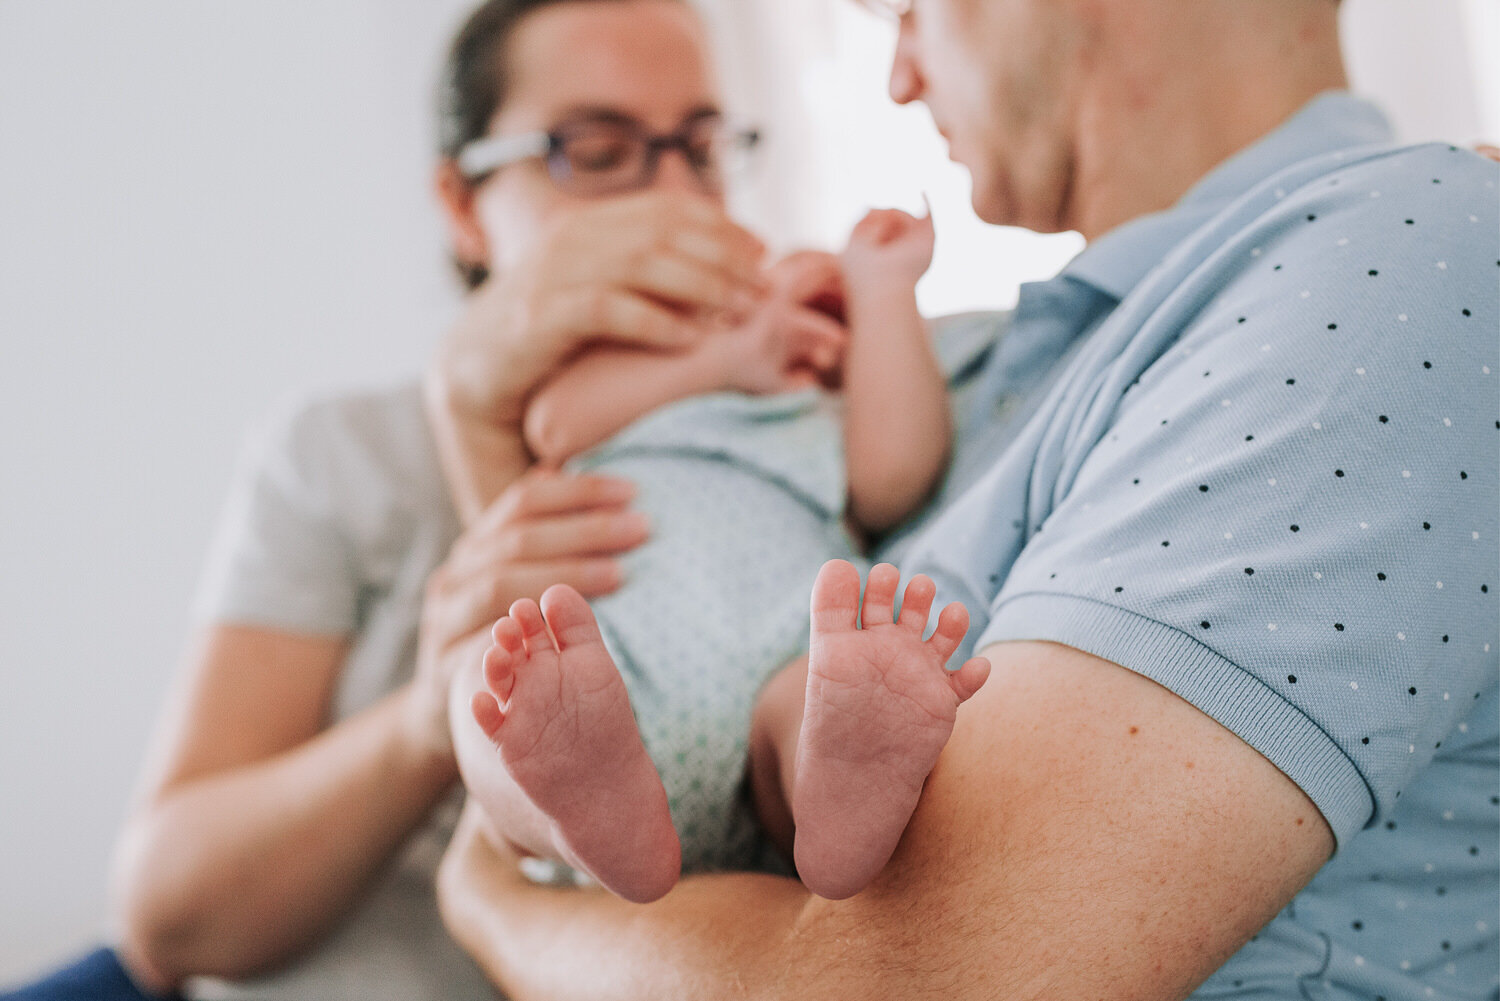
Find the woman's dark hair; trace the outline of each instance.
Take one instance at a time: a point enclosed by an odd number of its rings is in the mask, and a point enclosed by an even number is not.
[[[584,0],[489,0],[474,10],[453,40],[444,65],[438,97],[438,145],[441,156],[454,159],[465,145],[485,136],[492,118],[506,100],[509,68],[506,64],[505,48],[517,25],[531,12],[557,4]],[[484,281],[488,271],[483,266],[455,261],[465,285],[472,290]]]
[[[578,0],[490,0],[473,11],[451,43],[443,69],[438,104],[438,140],[441,156],[454,159],[465,145],[483,136],[505,97],[508,67],[504,64],[505,47],[517,24],[529,13],[554,4]]]

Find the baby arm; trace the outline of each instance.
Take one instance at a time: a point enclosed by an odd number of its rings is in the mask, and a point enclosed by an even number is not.
[[[946,383],[931,346],[927,325],[917,311],[914,288],[931,261],[934,237],[930,214],[921,220],[898,210],[875,210],[855,227],[843,256],[850,336],[844,368],[846,454],[850,516],[860,528],[875,535],[895,527],[919,507],[934,489],[947,465],[952,435]]]
[[[523,431],[528,448],[539,461],[554,467],[604,441],[640,417],[665,404],[699,394],[727,390],[758,394],[782,392],[815,382],[820,374],[837,369],[846,340],[842,329],[834,320],[796,300],[800,289],[786,279],[780,266],[773,270],[772,292],[743,322],[711,332],[689,350],[673,352],[598,346],[579,356],[534,394],[525,413]]]
[[[728,338],[711,335],[701,338],[694,348],[672,354],[650,350],[601,346],[586,351],[536,392],[525,411],[523,430],[527,446],[541,463],[555,467],[599,444],[645,414],[665,404],[689,396],[728,388]]]

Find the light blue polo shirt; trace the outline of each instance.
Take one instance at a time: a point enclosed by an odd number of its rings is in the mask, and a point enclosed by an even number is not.
[[[1448,144],[1396,148],[1378,111],[1344,93],[1323,94],[1271,135],[1222,164],[1168,211],[1134,221],[1094,242],[1053,281],[1025,287],[1008,331],[972,380],[942,511],[919,536],[894,541],[903,571],[933,575],[943,600],[963,600],[974,619],[966,652],[1005,640],[1052,640],[1095,654],[1159,682],[1228,727],[1297,782],[1326,817],[1339,851],[1294,902],[1193,996],[1197,998],[1500,999],[1498,843],[1500,839],[1500,550],[1500,166]]]

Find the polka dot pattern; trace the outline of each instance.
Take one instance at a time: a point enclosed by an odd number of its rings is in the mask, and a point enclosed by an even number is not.
[[[723,395],[693,398],[656,411],[578,462],[576,467],[631,479],[639,487],[635,505],[652,523],[651,540],[625,557],[626,586],[591,603],[610,651],[621,669],[646,747],[661,774],[688,871],[751,867],[756,851],[756,826],[738,794],[745,773],[750,717],[757,692],[772,673],[805,651],[809,627],[808,594],[817,571],[828,558],[855,558],[842,524],[843,497],[840,434],[837,416],[818,392],[763,398]]]
[[[1494,164],[1443,145],[1341,154],[1301,163],[1254,190],[1170,252],[1095,332],[998,464],[914,548],[918,569],[939,580],[940,599],[980,604],[972,642],[1049,638],[1126,665],[1173,690],[1252,744],[1309,794],[1336,834],[1340,852],[1287,912],[1204,988],[1201,997],[1318,996],[1495,996],[1455,993],[1455,984],[1495,990],[1500,812],[1496,807],[1500,604],[1493,589],[1500,529],[1500,382],[1500,289],[1493,274],[1500,247]],[[1302,974],[1344,989],[1297,988]],[[1026,515],[1021,533],[1003,531],[1016,512]]]

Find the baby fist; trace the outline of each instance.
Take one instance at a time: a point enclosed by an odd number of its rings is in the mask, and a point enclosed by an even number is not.
[[[925,216],[918,218],[898,209],[877,209],[869,212],[853,229],[843,259],[847,280],[856,285],[872,284],[887,285],[897,282],[914,285],[930,265],[935,241],[935,234],[930,210]]]

